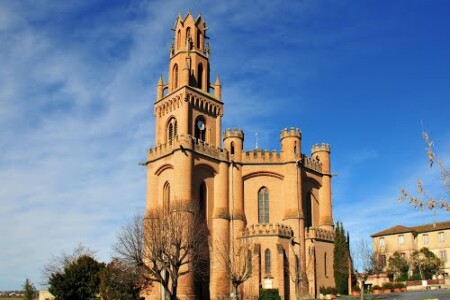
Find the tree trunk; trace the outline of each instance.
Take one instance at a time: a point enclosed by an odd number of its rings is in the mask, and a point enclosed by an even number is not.
[[[233,283],[233,289],[234,299],[239,300],[238,289],[238,285],[234,285]]]
[[[362,280],[361,281],[361,287],[360,285],[361,293],[360,300],[364,300],[364,282],[366,281]]]
[[[171,295],[170,299],[173,300],[177,300],[177,285],[176,283],[172,283],[172,293],[169,295]]]

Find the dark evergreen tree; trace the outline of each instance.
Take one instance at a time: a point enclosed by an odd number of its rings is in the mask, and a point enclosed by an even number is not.
[[[70,300],[91,299],[95,299],[99,293],[100,275],[100,271],[104,268],[104,264],[98,262],[93,258],[87,255],[81,256],[75,261],[67,265],[62,272],[52,273],[49,280],[49,291],[54,295],[56,300]]]
[[[346,234],[342,223],[337,221],[335,228],[334,251],[334,271],[335,285],[338,293],[343,294],[348,294],[349,265],[350,261],[349,238],[348,233]]]
[[[118,299],[123,300],[138,300],[140,299],[139,295],[140,291],[143,286],[142,278],[140,269],[126,261],[115,257],[101,272],[100,277],[100,293],[103,300],[114,300]]]
[[[24,290],[23,299],[27,300],[31,300],[35,299],[38,295],[36,289],[29,279],[27,278],[24,284],[23,289]]]

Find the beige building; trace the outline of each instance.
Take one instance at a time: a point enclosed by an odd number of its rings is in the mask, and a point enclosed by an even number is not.
[[[386,260],[396,251],[401,255],[407,257],[415,250],[419,250],[425,247],[432,251],[435,255],[441,259],[444,263],[443,271],[448,274],[450,274],[450,263],[447,258],[450,253],[450,221],[446,222],[409,227],[399,225],[371,235],[373,243],[373,249],[377,249],[385,256]]]
[[[257,299],[259,288],[277,288],[283,299],[295,299],[295,289],[290,271],[297,260],[300,265],[303,295],[317,296],[320,286],[334,286],[333,267],[333,240],[334,242],[331,190],[330,147],[327,143],[312,145],[310,157],[302,153],[301,132],[298,128],[283,129],[279,135],[281,151],[270,151],[259,149],[244,151],[244,133],[240,128],[222,130],[222,118],[224,114],[224,101],[221,96],[221,85],[218,76],[214,83],[210,83],[209,44],[205,43],[207,26],[201,16],[194,18],[189,12],[184,18],[179,15],[173,28],[174,41],[170,48],[168,78],[166,83],[161,76],[157,85],[157,95],[154,105],[155,127],[155,146],[148,151],[147,170],[147,211],[168,205],[175,200],[194,201],[203,209],[210,233],[210,273],[207,280],[198,283],[190,276],[181,277],[178,291],[179,299],[223,299],[231,294],[231,285],[226,273],[218,261],[216,240],[228,235],[232,243],[243,238],[251,240],[255,257],[251,266],[257,271],[239,290],[242,299]],[[154,284],[146,293],[146,299],[161,299],[164,293],[158,284]]]

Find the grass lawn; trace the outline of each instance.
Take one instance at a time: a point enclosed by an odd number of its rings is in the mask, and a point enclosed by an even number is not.
[[[20,297],[1,297],[0,295],[0,300],[21,300],[24,298]]]

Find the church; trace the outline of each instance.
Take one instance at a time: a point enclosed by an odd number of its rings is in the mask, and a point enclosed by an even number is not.
[[[280,151],[269,151],[260,149],[244,150],[244,131],[237,128],[222,130],[225,100],[221,95],[221,85],[218,75],[213,84],[210,80],[210,46],[206,41],[206,23],[202,16],[195,17],[190,12],[184,17],[178,16],[173,28],[174,36],[169,53],[169,69],[167,81],[159,78],[154,106],[155,128],[155,141],[147,156],[147,186],[146,211],[168,204],[175,199],[188,199],[197,203],[206,210],[204,216],[209,230],[209,249],[212,254],[217,250],[216,239],[227,236],[231,244],[244,239],[251,240],[252,264],[252,276],[238,288],[239,299],[258,299],[259,289],[277,289],[281,299],[294,299],[299,291],[303,297],[318,297],[320,287],[334,286],[333,264],[334,234],[331,192],[330,145],[323,143],[312,145],[310,154],[302,153],[302,132],[295,127],[280,130]],[[180,280],[178,299],[229,299],[232,288],[228,275],[220,266],[216,256],[211,255],[209,262],[209,275],[199,290],[191,280]],[[145,299],[164,299],[164,293],[157,282],[145,294]]]

